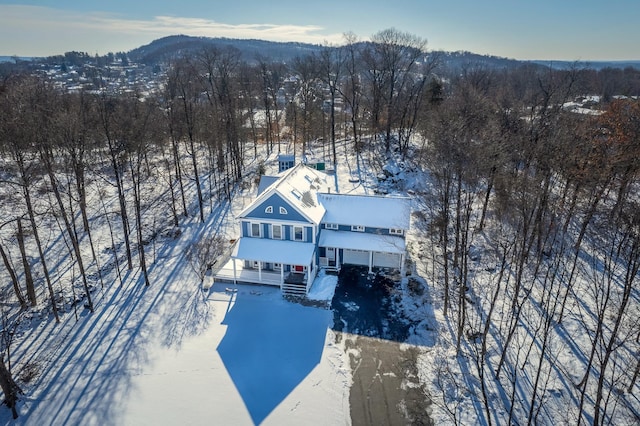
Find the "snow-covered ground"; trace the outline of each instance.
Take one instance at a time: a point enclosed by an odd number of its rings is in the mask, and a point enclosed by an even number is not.
[[[219,283],[206,290],[184,257],[185,249],[200,236],[218,233],[233,239],[239,230],[234,216],[255,198],[256,187],[252,185],[236,193],[230,204],[220,203],[201,225],[195,216],[182,224],[178,238],[162,237],[149,248],[151,286],[145,287],[137,268],[125,274],[120,287],[112,270],[103,289],[98,286],[93,295],[96,311],[92,314],[79,307],[77,323],[73,308],[68,307],[59,325],[44,316],[47,309],[31,310],[22,322],[12,348],[16,372],[28,364],[36,371],[35,379],[23,386],[25,393],[19,404],[20,419],[13,421],[9,410],[0,409],[0,424],[156,425],[161,424],[350,424],[349,402],[350,370],[344,348],[335,343],[332,311],[326,308],[333,295],[337,277],[320,273],[308,297],[326,307],[310,307],[283,299],[278,288],[265,286],[237,286]],[[341,165],[337,174],[346,184],[349,191],[364,192],[362,184],[347,183],[351,171]],[[266,160],[267,173],[275,173],[276,162],[275,155]],[[94,235],[96,241],[107,243],[107,235]]]
[[[327,424],[343,424],[348,422],[348,390],[350,374],[344,363],[344,351],[334,344],[334,336],[330,329],[332,318],[330,310],[307,307],[283,300],[277,288],[268,287],[238,286],[236,292],[226,291],[223,284],[215,284],[203,301],[204,309],[210,312],[210,324],[199,334],[186,339],[179,348],[166,347],[160,339],[149,346],[155,358],[133,377],[123,410],[114,416],[114,423],[135,425],[186,424],[303,424],[312,419],[320,419]]]
[[[345,339],[336,344],[332,311],[324,307],[306,306],[283,299],[276,287],[217,284],[203,286],[184,256],[186,247],[204,236],[219,234],[230,240],[237,237],[239,231],[235,216],[256,197],[257,185],[251,175],[228,202],[222,200],[211,203],[205,223],[199,223],[196,214],[182,222],[178,235],[159,237],[148,248],[151,286],[145,288],[137,267],[128,273],[124,267],[121,287],[113,269],[93,294],[96,312],[91,315],[79,305],[77,322],[74,308],[68,304],[59,325],[52,321],[44,302],[24,316],[12,346],[13,369],[20,374],[29,369],[34,372],[31,382],[22,383],[25,393],[19,404],[20,418],[14,422],[8,409],[0,408],[0,424],[156,425],[161,424],[351,424],[350,387],[354,378],[350,358],[361,358],[354,347],[345,348]],[[406,239],[414,264],[413,284],[404,278],[398,300],[403,313],[412,325],[406,345],[418,350],[416,375],[434,403],[428,411],[437,424],[453,424],[451,409],[461,424],[476,424],[484,416],[473,357],[473,343],[463,338],[463,355],[455,353],[455,319],[443,316],[441,291],[437,282],[440,271],[428,270],[433,253],[425,251],[424,238],[416,228]],[[398,158],[385,162],[380,155],[372,154],[356,159],[348,142],[338,145],[337,177],[339,192],[352,194],[397,193],[402,195],[428,191],[428,178]],[[550,369],[541,419],[570,422],[575,411],[574,389],[584,368],[581,349],[590,343],[578,321],[569,314],[562,328],[572,339],[553,338],[553,352],[564,371]],[[476,298],[486,297],[498,259],[479,236],[474,241],[477,258],[471,270]],[[333,297],[337,277],[320,272],[309,294],[321,306]],[[56,236],[59,231],[52,223],[51,234],[44,236],[61,260],[54,270],[57,279],[66,280],[73,271],[64,259],[68,254]],[[504,390],[489,380],[488,398],[494,407],[491,418],[497,421],[508,419]],[[94,235],[103,256],[109,257],[109,237],[105,226],[103,235]],[[529,399],[526,386],[533,379],[523,368],[518,398]],[[268,174],[276,174],[276,154],[264,160]],[[488,355],[489,363],[495,365],[498,354],[494,348]],[[257,168],[258,158],[250,167]]]

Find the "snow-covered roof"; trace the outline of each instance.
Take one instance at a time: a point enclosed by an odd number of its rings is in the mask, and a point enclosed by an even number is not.
[[[335,231],[324,229],[320,232],[319,242],[319,246],[324,247],[337,247],[345,249],[373,251],[391,253],[405,253],[405,240],[397,236],[374,234],[344,231]]]
[[[314,223],[319,223],[325,212],[325,208],[318,202],[317,195],[318,191],[328,191],[335,190],[335,181],[325,173],[316,170],[301,163],[284,172],[280,178],[265,189],[260,194],[257,199],[239,214],[239,217],[243,217],[254,208],[276,192],[279,195],[300,213]]]
[[[344,225],[358,225],[379,228],[409,229],[410,219],[410,206],[408,198],[359,195],[336,194],[318,194],[319,200],[326,210],[325,216],[321,219],[323,223],[332,223]]]
[[[314,243],[305,243],[286,240],[280,240],[244,237],[239,239],[232,253],[232,258],[259,261],[271,263],[277,263],[297,265],[307,265],[311,263],[315,248]]]
[[[258,189],[258,195],[259,195],[263,192],[270,186],[278,180],[281,178],[278,176],[272,176],[262,175],[259,182]]]

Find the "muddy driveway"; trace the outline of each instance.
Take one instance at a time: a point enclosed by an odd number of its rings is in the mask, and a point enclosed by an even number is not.
[[[354,381],[350,391],[351,420],[353,425],[429,425],[434,424],[429,417],[430,402],[418,379],[416,364],[419,349],[402,343],[407,339],[411,325],[410,321],[403,317],[398,306],[400,294],[399,283],[380,275],[370,276],[364,267],[343,267],[332,303],[334,315],[334,328],[338,339],[344,339],[345,349],[349,356]]]

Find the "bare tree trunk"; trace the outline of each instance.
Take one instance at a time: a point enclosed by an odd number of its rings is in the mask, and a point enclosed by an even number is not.
[[[13,419],[18,419],[18,414],[16,404],[19,397],[23,392],[14,380],[10,372],[5,365],[4,354],[0,355],[0,387],[2,388],[5,398],[4,402],[12,412]]]
[[[61,196],[57,179],[54,174],[52,160],[52,153],[48,152],[46,147],[41,147],[40,156],[49,177],[52,189],[60,211],[59,212],[62,218],[74,252],[86,295],[87,299],[87,303],[86,307],[93,313],[94,309],[91,293],[87,280],[83,259],[76,233],[72,226],[68,216]]]
[[[491,409],[487,391],[486,374],[486,361],[488,337],[493,317],[493,313],[496,306],[501,287],[502,282],[506,268],[507,262],[507,256],[509,248],[506,244],[501,244],[502,252],[502,258],[499,275],[498,276],[495,290],[492,297],[487,315],[485,319],[482,334],[482,340],[478,363],[478,369],[483,399],[483,403],[488,424],[490,426],[492,425],[491,416]]]
[[[57,305],[55,299],[55,294],[46,262],[44,251],[39,235],[36,222],[33,208],[29,191],[26,186],[23,186],[23,191],[25,198],[29,220],[31,224],[33,233],[44,274],[51,301],[53,314],[58,324],[60,321]]]
[[[107,212],[105,203],[104,202],[104,197],[100,196],[99,198],[102,206],[109,230],[110,237],[111,241],[111,246],[114,256],[115,266],[117,273],[120,285],[121,286],[123,285],[122,272],[121,274],[120,264],[117,251],[113,229],[113,227],[109,218],[109,212]]]
[[[124,191],[122,177],[122,170],[120,157],[122,148],[118,146],[113,136],[112,127],[116,105],[110,103],[110,99],[102,99],[99,106],[101,110],[101,117],[104,134],[106,138],[109,150],[110,159],[118,194],[118,199],[120,207],[120,215],[122,223],[122,229],[126,252],[128,269],[131,270],[133,267],[130,242],[130,232],[129,223],[126,205],[126,197]]]
[[[24,233],[22,225],[20,218],[17,218],[17,233],[16,235],[21,255],[25,278],[26,287],[27,291],[27,296],[32,307],[37,306],[37,299],[33,277],[30,264],[27,258],[25,246],[24,241]]]
[[[138,156],[135,168],[135,170],[130,158],[130,166],[132,178],[136,219],[136,227],[138,243],[139,264],[143,273],[143,277],[145,282],[145,286],[150,286],[146,262],[144,243],[142,231],[141,197],[140,190],[140,172],[141,158],[139,153]]]
[[[95,262],[97,271],[101,285],[101,288],[104,288],[104,283],[101,265],[96,253],[88,217],[86,201],[86,185],[84,167],[85,169],[85,164],[83,160],[77,161],[75,155],[73,161],[74,167],[75,187],[78,198],[78,204],[80,209],[83,225],[83,229],[87,236],[89,243],[93,261]],[[74,232],[78,241],[79,241],[77,229],[74,218],[75,216],[72,203],[72,197],[69,197],[70,216]],[[71,184],[69,181],[69,193],[71,193]]]
[[[204,202],[201,185],[201,181],[197,163],[197,154],[195,148],[195,143],[194,139],[192,135],[190,135],[189,138],[190,153],[192,161],[192,166],[194,174],[195,183],[197,194],[199,210],[200,219],[203,224],[205,220],[204,217]]]
[[[625,268],[625,275],[623,283],[622,293],[618,308],[614,318],[609,338],[604,349],[604,354],[599,373],[598,382],[594,407],[594,417],[593,424],[598,425],[606,420],[607,406],[606,401],[603,407],[603,400],[605,380],[608,365],[616,349],[620,347],[619,338],[619,334],[635,282],[637,274],[640,269],[640,241],[636,240],[637,237],[628,234],[623,236],[623,241],[629,238],[634,238],[630,244],[628,256]],[[625,231],[630,233],[636,231]]]
[[[18,279],[14,269],[1,243],[0,244],[0,256],[2,257],[5,267],[9,273],[14,290],[14,292],[20,304],[22,309],[26,308],[27,303],[24,297],[20,288]]]
[[[171,167],[168,159],[165,158],[165,166],[167,171],[170,195],[171,195],[171,202],[170,204],[173,221],[175,227],[179,227],[179,222],[177,210],[176,205],[176,201],[174,184],[173,179],[171,172]]]
[[[178,141],[172,138],[172,149],[174,160],[176,176],[180,190],[181,201],[183,214],[184,217],[188,217],[188,213],[184,188],[182,168],[180,158]]]
[[[627,389],[627,393],[632,393],[634,387],[639,375],[640,375],[640,358],[636,363],[636,365],[632,379]]]

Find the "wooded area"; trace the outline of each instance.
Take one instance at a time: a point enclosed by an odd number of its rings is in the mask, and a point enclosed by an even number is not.
[[[12,328],[29,308],[45,305],[56,322],[62,313],[99,310],[91,296],[97,288],[118,285],[126,271],[139,267],[143,285],[152,286],[148,271],[155,258],[155,238],[178,228],[187,215],[204,221],[219,200],[227,198],[253,174],[257,153],[290,152],[301,158],[310,142],[321,146],[328,163],[340,162],[336,140],[347,140],[358,154],[367,155],[380,170],[389,158],[398,158],[425,175],[425,190],[414,191],[421,208],[414,213],[418,248],[425,263],[420,266],[451,329],[458,362],[467,365],[487,424],[506,422],[534,424],[548,420],[544,402],[554,390],[555,377],[573,380],[563,359],[573,358],[582,378],[574,382],[566,420],[572,423],[606,424],[615,419],[640,421],[636,399],[640,369],[640,308],[637,278],[640,265],[640,215],[638,189],[640,173],[640,70],[553,69],[530,64],[502,70],[471,64],[456,71],[439,69],[438,56],[427,53],[425,40],[390,28],[374,35],[368,44],[347,33],[344,47],[324,46],[320,54],[298,57],[290,63],[274,62],[263,56],[248,64],[233,47],[207,48],[197,54],[172,58],[166,68],[160,93],[105,91],[99,93],[59,91],[46,77],[28,74],[7,74],[0,85],[0,173],[2,208],[0,231],[3,359],[0,380],[8,406],[13,407],[19,388],[12,376]],[[444,357],[438,371],[443,409],[459,423],[458,400],[450,398],[447,388],[466,385],[453,372],[450,359]],[[496,267],[481,273],[474,266],[479,256],[490,258]],[[92,235],[108,228],[109,247],[97,247]],[[580,112],[566,107],[580,97],[594,100]],[[575,332],[588,337],[589,345],[567,344]],[[51,249],[57,239],[64,240],[65,254]]]

